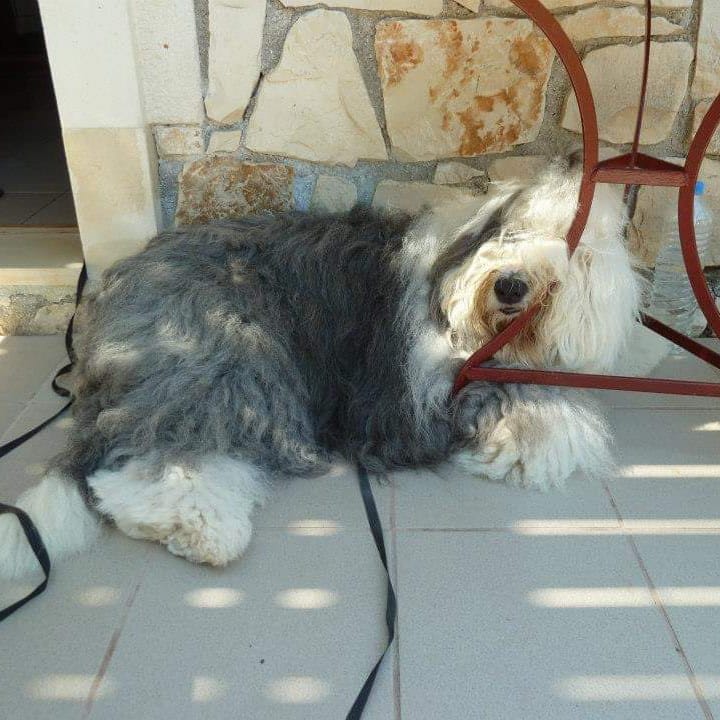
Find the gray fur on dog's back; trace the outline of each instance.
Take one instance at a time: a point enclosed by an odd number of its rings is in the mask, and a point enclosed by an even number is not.
[[[433,438],[415,438],[410,395],[403,371],[408,351],[405,328],[399,327],[398,311],[405,289],[397,258],[409,222],[356,211],[348,215],[314,217],[297,214],[241,220],[166,233],[153,240],[143,252],[115,264],[105,275],[100,290],[86,303],[77,369],[78,401],[68,450],[57,459],[60,468],[81,481],[98,468],[119,466],[131,458],[152,453],[161,459],[189,457],[212,452],[236,454],[265,468],[291,474],[304,474],[322,469],[329,452],[338,451],[375,469],[434,461],[446,454],[450,440],[450,423],[442,412],[433,424]]]

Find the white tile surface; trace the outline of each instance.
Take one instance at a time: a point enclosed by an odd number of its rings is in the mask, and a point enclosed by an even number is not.
[[[720,526],[720,458],[718,451],[720,436],[720,410],[695,410],[657,409],[652,411],[644,410],[616,410],[610,417],[615,433],[619,460],[619,476],[608,481],[608,485],[623,517],[627,519],[671,519],[682,524],[683,520],[709,519]]]
[[[515,527],[518,523],[550,521],[554,524],[567,520],[574,524],[583,523],[617,526],[616,517],[600,482],[572,476],[565,491],[557,490],[546,493],[525,490],[492,483],[473,477],[450,464],[444,464],[433,470],[424,470],[393,474],[396,485],[397,527],[402,528],[419,528],[482,529]]]
[[[0,336],[0,388],[2,388],[3,400],[12,402],[29,400],[50,372],[62,358],[63,340],[59,334],[49,336]]]
[[[174,717],[218,719],[233,717],[253,718],[334,720],[344,717],[382,646],[383,635],[377,619],[382,613],[382,581],[371,538],[364,532],[347,532],[328,537],[300,537],[280,531],[260,530],[243,560],[222,571],[199,567],[165,555],[154,556],[106,674],[115,691],[96,702],[90,717],[105,720],[124,720],[129,717],[156,718]],[[391,672],[389,667],[365,717],[386,720],[392,716]]]
[[[631,718],[701,720],[702,714],[668,636],[662,617],[651,604],[632,608],[555,606],[546,599],[548,589],[635,587],[640,595],[646,594],[642,577],[624,538],[601,536],[567,538],[551,537],[521,537],[508,533],[454,533],[400,532],[397,539],[400,604],[400,653],[402,718],[461,720],[469,718],[546,718],[554,720],[627,720]],[[682,699],[655,697],[647,687],[671,677],[679,686]],[[628,679],[638,699],[623,700]]]
[[[720,576],[718,554],[720,539],[716,536],[670,537],[644,537],[635,538],[644,563],[651,575],[682,646],[715,717],[720,716],[720,652],[718,648],[718,638],[720,634]]]

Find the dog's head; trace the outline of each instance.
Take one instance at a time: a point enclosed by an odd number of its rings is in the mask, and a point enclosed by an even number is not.
[[[610,369],[623,348],[639,312],[640,285],[623,242],[625,211],[619,190],[599,184],[586,229],[574,254],[570,258],[565,238],[576,212],[581,172],[566,161],[554,161],[530,186],[504,185],[494,187],[479,210],[446,233],[450,239],[431,270],[431,309],[437,321],[445,323],[454,346],[467,353],[486,343],[531,304],[541,305],[533,321],[496,356],[501,362],[540,367],[562,366],[566,368],[601,371]],[[443,220],[452,228],[450,209]]]

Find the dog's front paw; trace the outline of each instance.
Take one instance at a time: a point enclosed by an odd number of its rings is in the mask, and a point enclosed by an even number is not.
[[[545,490],[555,487],[562,487],[569,476],[576,469],[577,463],[570,450],[569,444],[562,442],[543,442],[529,443],[516,436],[505,421],[501,420],[482,444],[478,446],[469,446],[459,451],[452,459],[455,463],[473,475],[495,482],[502,482],[512,486]]]

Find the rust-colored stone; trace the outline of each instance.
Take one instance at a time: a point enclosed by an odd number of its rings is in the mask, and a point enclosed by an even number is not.
[[[180,175],[178,207],[176,215],[177,225],[200,224],[217,219],[237,217],[267,211],[280,211],[290,209],[292,205],[293,168],[285,165],[270,163],[251,164],[230,156],[214,155],[187,164]]]
[[[397,159],[424,160],[456,156],[471,156],[492,152],[501,152],[519,143],[529,142],[537,137],[544,110],[545,92],[554,54],[550,42],[526,19],[482,18],[469,20],[394,20],[379,24],[376,40],[376,51],[383,90],[388,130]],[[413,47],[412,53],[399,54],[396,47],[401,38],[402,47]]]

